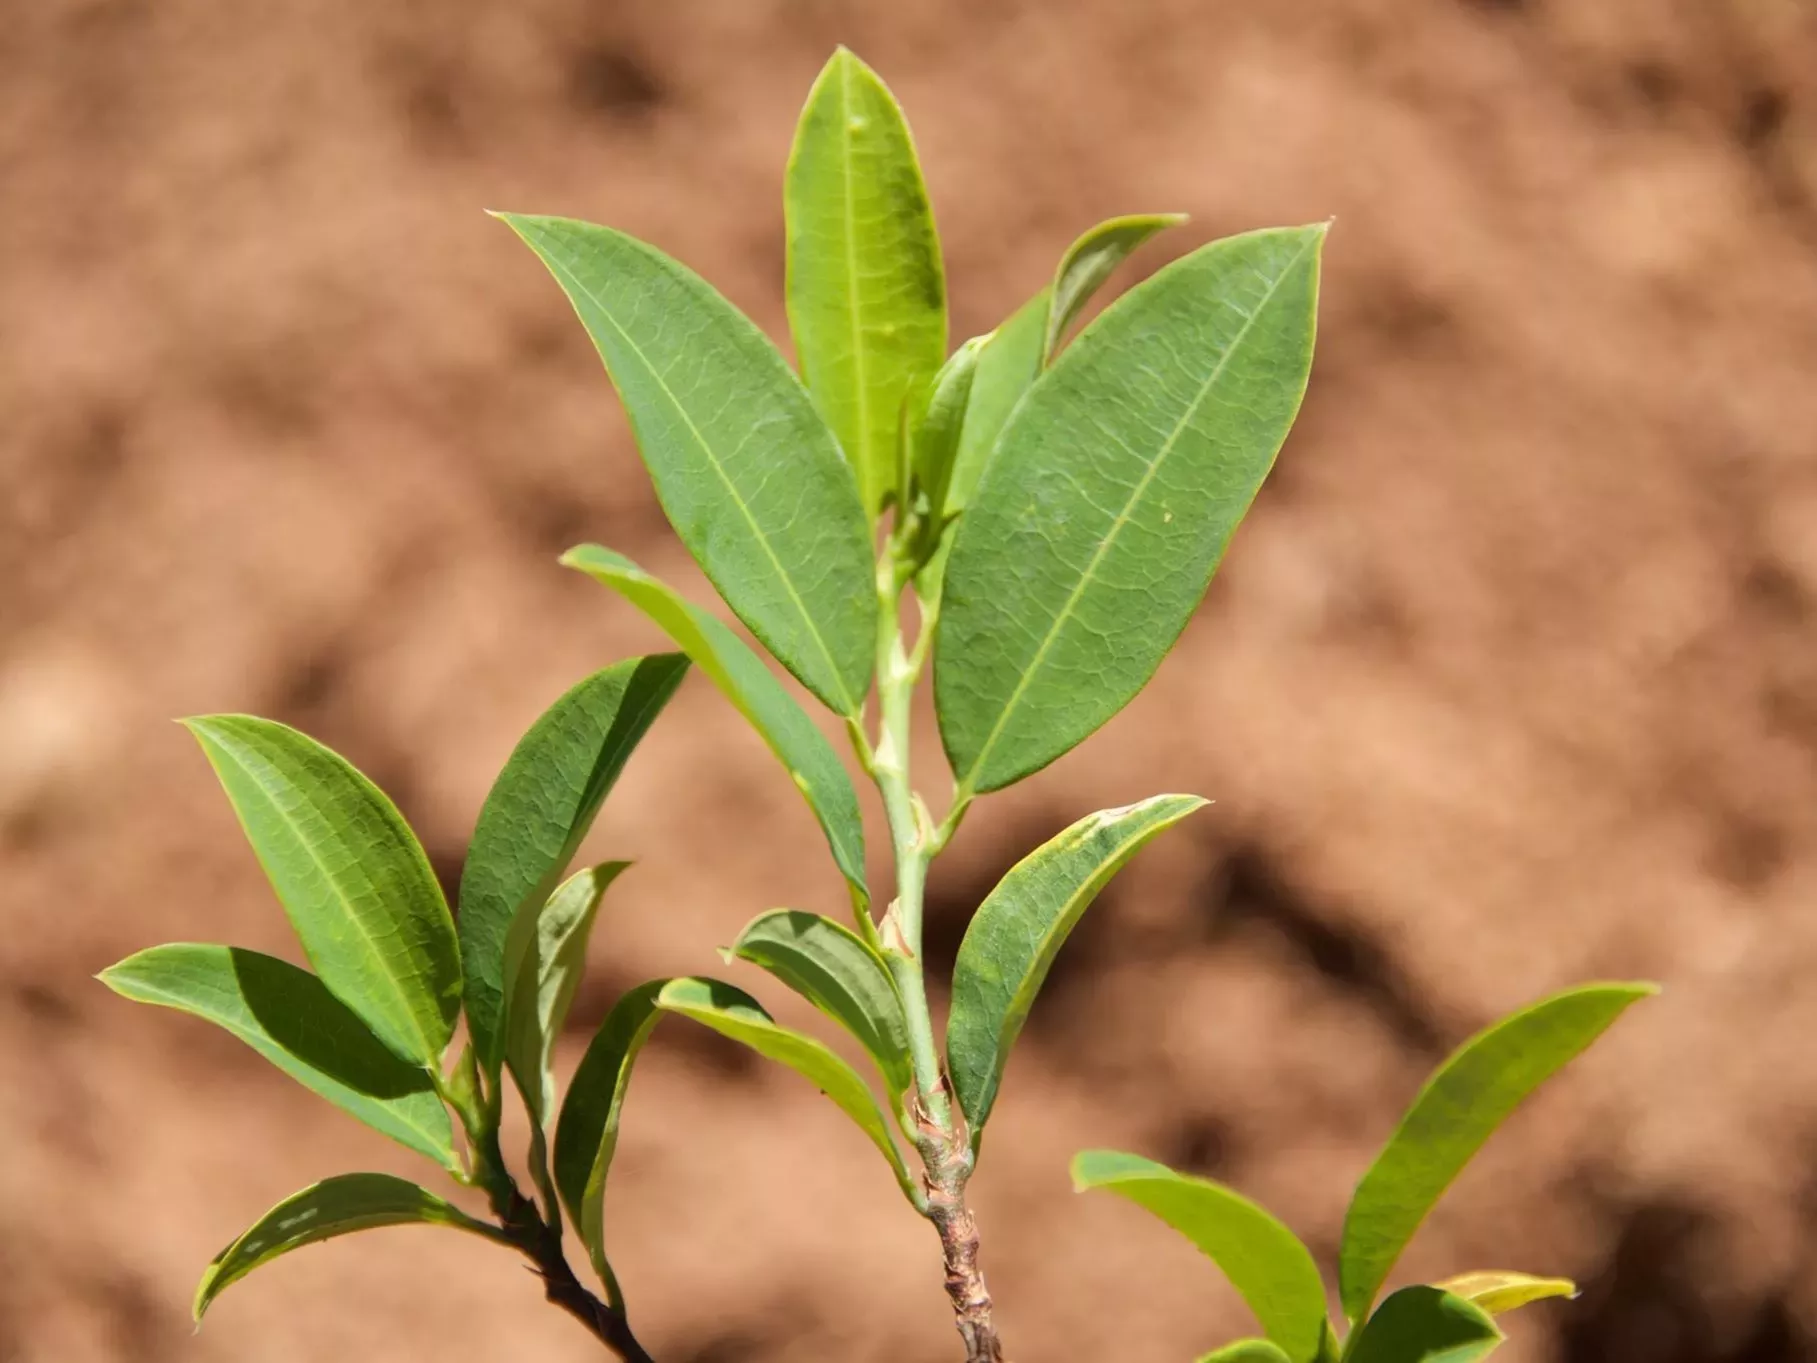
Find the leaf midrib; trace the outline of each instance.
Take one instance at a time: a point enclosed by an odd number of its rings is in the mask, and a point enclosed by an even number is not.
[[[854,202],[853,139],[851,128],[851,82],[854,60],[848,52],[841,62],[841,110],[840,133],[842,179],[842,203],[849,325],[851,335],[856,403],[858,449],[852,452],[868,516],[871,491],[868,484],[876,478],[875,462],[871,449],[870,396],[863,333],[857,261],[857,231]]]
[[[1092,558],[1028,664],[959,786],[969,794],[980,772],[1049,652],[1087,588],[1091,585],[1102,562],[1182,434],[1197,413],[1211,389],[1221,377],[1287,276],[1311,248],[1308,241],[1285,263],[1263,297],[1248,316],[1146,470],[1094,552]]]

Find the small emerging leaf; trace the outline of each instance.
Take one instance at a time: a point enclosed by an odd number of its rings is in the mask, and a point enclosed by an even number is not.
[[[1314,1363],[1326,1331],[1325,1293],[1318,1269],[1308,1250],[1286,1226],[1256,1204],[1211,1181],[1182,1175],[1154,1161],[1114,1151],[1086,1151],[1073,1158],[1072,1175],[1076,1190],[1107,1189],[1146,1209],[1186,1237],[1217,1264],[1255,1314],[1269,1340],[1293,1363]]]
[[[876,73],[843,46],[830,59],[807,98],[790,156],[785,191],[788,313],[807,389],[857,472],[865,506],[874,516],[895,493],[897,415],[905,398],[940,367],[946,344],[946,304],[942,259],[933,217],[908,127],[896,101]]]
[[[1196,1363],[1292,1363],[1288,1355],[1275,1344],[1265,1339],[1249,1339],[1235,1342],[1201,1356]]]
[[[303,1246],[361,1230],[403,1224],[443,1225],[473,1233],[498,1243],[508,1243],[496,1229],[470,1217],[457,1208],[408,1181],[379,1173],[355,1173],[328,1178],[303,1190],[276,1206],[217,1256],[198,1286],[192,1310],[198,1323],[216,1297],[229,1286],[270,1261]]]
[[[505,1047],[506,944],[515,921],[534,919],[564,875],[630,756],[685,677],[688,659],[676,653],[629,659],[599,671],[568,690],[541,715],[514,748],[483,805],[461,874],[458,926],[463,957],[468,1025],[485,1074],[496,1081]]]
[[[437,1067],[459,1011],[463,980],[453,921],[426,856],[408,824],[382,792],[338,754],[284,724],[245,715],[215,715],[185,721],[212,763],[321,983],[359,1015],[396,1054],[425,1068]]]
[[[1538,1277],[1510,1270],[1469,1272],[1437,1284],[1439,1289],[1473,1303],[1491,1316],[1499,1315],[1536,1301],[1553,1298],[1574,1298],[1579,1294],[1576,1284],[1568,1279]]]
[[[955,1091],[968,1121],[974,1150],[978,1149],[1011,1050],[1057,954],[1080,917],[1117,871],[1148,841],[1207,803],[1197,796],[1164,794],[1127,807],[1100,811],[1076,823],[1015,865],[978,908],[965,934],[954,967],[946,1050]]]
[[[1476,1363],[1495,1349],[1505,1338],[1490,1317],[1478,1306],[1433,1286],[1407,1287],[1391,1295],[1361,1329],[1348,1352],[1349,1363]]]
[[[1072,243],[1063,257],[1054,280],[1044,351],[1044,363],[1050,363],[1059,350],[1068,330],[1091,298],[1125,259],[1155,234],[1188,220],[1184,213],[1127,215],[1100,222]]]
[[[124,998],[179,1010],[219,1025],[296,1080],[381,1133],[453,1171],[459,1169],[449,1118],[427,1070],[397,1056],[314,975],[282,960],[244,949],[198,944],[167,944],[140,952],[103,971],[98,979]]]
[[[832,746],[759,658],[729,627],[683,598],[623,556],[594,544],[571,549],[560,561],[611,587],[658,625],[694,661],[749,722],[784,765],[819,822],[856,903],[868,903],[862,817],[851,781]]]
[[[965,342],[944,365],[933,381],[913,437],[913,465],[915,478],[927,500],[926,512],[931,533],[936,534],[946,511],[946,495],[976,373],[978,358],[989,338],[977,336]]]
[[[678,534],[724,599],[773,655],[835,713],[856,718],[872,675],[876,613],[870,528],[853,474],[797,378],[761,331],[698,275],[646,244],[606,227],[557,218],[504,215],[504,219],[542,259],[570,297],[616,384],[658,496]]]
[[[900,994],[882,959],[858,934],[823,916],[800,911],[775,910],[753,919],[730,949],[728,955],[760,965],[847,1029],[874,1059],[899,1107],[912,1080],[909,1046]]]
[[[1346,1217],[1340,1256],[1341,1299],[1351,1321],[1363,1318],[1401,1252],[1439,1197],[1499,1125],[1539,1085],[1588,1046],[1632,1003],[1658,991],[1650,984],[1594,984],[1563,992],[1498,1022],[1465,1043],[1432,1076],[1373,1165],[1359,1183]]]
[[[794,1070],[815,1085],[858,1125],[888,1160],[902,1190],[911,1203],[919,1205],[916,1189],[874,1095],[855,1071],[821,1042],[776,1024],[756,1000],[732,986],[711,979],[685,978],[670,981],[657,997],[658,1008],[689,1017]]]

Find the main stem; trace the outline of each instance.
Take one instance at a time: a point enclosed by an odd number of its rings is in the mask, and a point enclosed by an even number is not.
[[[895,898],[885,918],[882,933],[884,953],[903,1001],[916,1090],[909,1119],[923,1168],[927,1215],[940,1235],[948,1293],[969,1363],[1001,1363],[1002,1349],[992,1320],[992,1303],[978,1259],[980,1235],[964,1194],[973,1164],[968,1132],[950,1097],[934,1036],[922,960],[922,921],[927,870],[953,820],[937,831],[909,784],[910,709],[923,651],[908,652],[901,629],[901,602],[909,574],[894,551],[879,564],[877,584],[880,606],[876,667],[880,714],[878,742],[868,764],[881,794],[892,839],[897,881]]]

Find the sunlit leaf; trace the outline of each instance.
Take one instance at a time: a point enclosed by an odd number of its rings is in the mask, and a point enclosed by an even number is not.
[[[1492,1270],[1464,1274],[1434,1285],[1442,1290],[1471,1302],[1491,1316],[1499,1315],[1536,1301],[1553,1298],[1574,1298],[1579,1293],[1576,1284],[1568,1279],[1539,1277],[1509,1270]]]
[[[1197,1363],[1292,1363],[1288,1355],[1272,1342],[1264,1339],[1249,1339],[1235,1342],[1201,1356]]]

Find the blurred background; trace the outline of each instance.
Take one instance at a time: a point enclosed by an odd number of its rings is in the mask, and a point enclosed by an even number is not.
[[[662,641],[620,601],[554,562],[571,542],[595,538],[704,593],[656,508],[606,378],[553,282],[484,208],[570,213],[638,232],[696,267],[783,338],[781,176],[797,108],[835,42],[850,43],[893,83],[915,126],[948,252],[955,339],[986,330],[1040,286],[1075,233],[1114,212],[1186,209],[1193,225],[1148,247],[1121,284],[1212,235],[1334,216],[1318,359],[1304,416],[1181,650],[1101,738],[973,813],[933,886],[933,955],[948,963],[971,906],[1018,855],[1089,810],[1176,788],[1216,800],[1116,881],[1062,957],[1012,1067],[974,1196],[1011,1359],[1183,1359],[1248,1328],[1241,1304],[1185,1243],[1122,1202],[1068,1191],[1070,1153],[1112,1144],[1228,1180],[1285,1216],[1330,1264],[1348,1190],[1431,1065],[1476,1026],[1583,977],[1658,977],[1668,986],[1506,1128],[1421,1233],[1405,1276],[1504,1266],[1581,1278],[1584,1298],[1522,1313],[1509,1363],[1776,1363],[1817,1354],[1817,281],[1817,10],[1803,0],[1132,0],[844,5],[825,0],[306,0],[0,0],[0,1360],[593,1359],[595,1346],[497,1249],[432,1230],[394,1230],[301,1253],[234,1289],[193,1337],[185,1308],[207,1258],[271,1203],[318,1176],[357,1167],[413,1172],[408,1158],[200,1023],[117,1001],[88,976],[156,940],[218,939],[295,956],[288,930],[203,760],[171,716],[246,709],[299,725],[348,754],[399,800],[452,888],[482,795],[521,729],[583,672]],[[637,1074],[608,1215],[637,1326],[661,1361],[955,1358],[931,1230],[906,1212],[875,1151],[800,1080],[668,1022]],[[565,1064],[621,988],[656,973],[702,970],[751,915],[778,904],[839,912],[843,896],[807,812],[766,750],[697,677],[631,764],[591,847],[636,862],[602,917]],[[741,966],[735,976],[794,1022],[805,1015]],[[938,792],[940,748],[924,721],[917,763]]]

